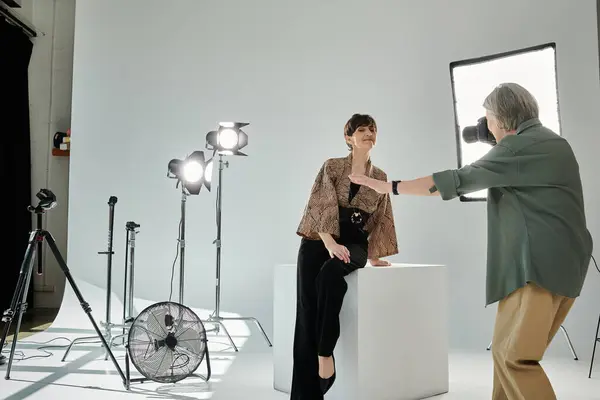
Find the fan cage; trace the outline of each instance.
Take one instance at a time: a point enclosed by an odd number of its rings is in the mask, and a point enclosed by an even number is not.
[[[173,383],[181,380],[193,374],[202,362],[205,356],[207,348],[207,339],[205,327],[199,317],[189,308],[178,303],[170,302],[160,302],[151,305],[144,309],[134,320],[129,330],[128,339],[128,352],[132,363],[141,374],[150,380],[162,383]]]

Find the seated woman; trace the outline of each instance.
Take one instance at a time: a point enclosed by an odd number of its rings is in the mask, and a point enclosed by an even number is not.
[[[335,379],[335,369],[333,351],[340,333],[339,314],[347,288],[345,276],[354,271],[365,266],[368,259],[373,266],[389,266],[389,262],[380,258],[398,253],[397,239],[389,194],[382,195],[369,188],[350,183],[349,174],[363,174],[381,180],[386,180],[386,173],[371,164],[370,151],[376,145],[377,127],[373,118],[368,115],[354,114],[346,124],[344,134],[350,153],[348,157],[328,159],[321,168],[315,181],[297,232],[302,237],[298,257],[298,277],[297,310],[294,345],[294,363],[291,396],[292,400],[319,400],[329,390]]]

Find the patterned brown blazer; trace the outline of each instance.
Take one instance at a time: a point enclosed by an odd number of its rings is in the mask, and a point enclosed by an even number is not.
[[[351,206],[348,201],[348,195],[350,188],[350,181],[348,177],[351,172],[352,154],[342,158],[332,158],[325,161],[317,176],[297,230],[297,234],[310,240],[320,240],[319,233],[329,233],[337,240],[340,234],[339,217],[339,206],[357,208],[372,215],[366,223],[365,230],[369,233],[368,242],[368,259],[375,259],[397,254],[398,248],[393,213],[389,194],[380,194],[366,186],[362,186],[352,201]],[[367,175],[376,179],[387,181],[387,175],[380,169],[372,165],[370,160],[367,166]]]

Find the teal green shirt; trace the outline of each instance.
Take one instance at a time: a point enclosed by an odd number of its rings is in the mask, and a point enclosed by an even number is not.
[[[506,136],[483,157],[475,162],[459,169],[442,171],[432,175],[442,199],[447,200],[483,189],[488,189],[487,206],[488,224],[486,305],[494,303],[529,282],[533,282],[555,294],[574,298],[580,295],[593,249],[593,242],[586,225],[583,195],[578,163],[570,146],[566,140],[543,126],[538,119],[532,119],[520,125],[516,135]]]

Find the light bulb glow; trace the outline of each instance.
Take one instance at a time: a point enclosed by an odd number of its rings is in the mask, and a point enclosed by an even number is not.
[[[234,148],[238,143],[238,134],[232,129],[224,129],[219,132],[219,144],[225,149],[230,150]]]
[[[185,164],[183,168],[182,174],[185,181],[191,183],[195,183],[199,181],[202,177],[204,173],[204,170],[201,164],[195,161],[190,161]]]

